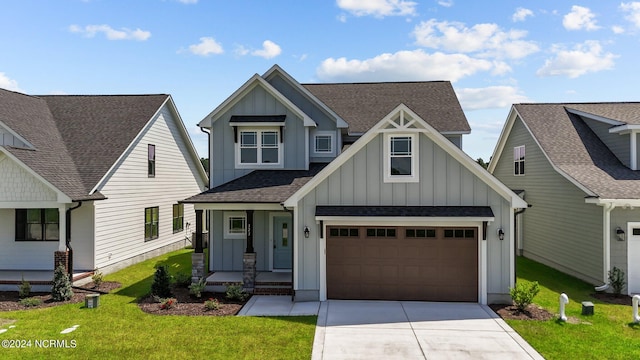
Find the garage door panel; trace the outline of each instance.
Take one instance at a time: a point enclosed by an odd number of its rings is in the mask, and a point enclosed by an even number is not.
[[[365,236],[368,229],[361,226],[358,237],[345,237],[329,236],[327,240],[327,294],[328,298],[353,299],[457,301],[477,301],[478,280],[477,259],[477,232],[475,228],[459,228],[447,233],[456,236],[464,234],[468,237],[444,237],[445,229],[441,228],[430,231],[431,237],[405,237],[405,228],[394,228],[393,232],[377,230],[368,233],[375,236]],[[426,234],[414,230],[411,234]]]

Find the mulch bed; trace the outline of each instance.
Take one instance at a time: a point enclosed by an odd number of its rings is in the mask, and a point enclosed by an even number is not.
[[[229,301],[225,300],[225,294],[219,293],[203,292],[201,298],[197,298],[191,295],[188,288],[172,286],[172,293],[177,302],[172,308],[166,309],[161,309],[160,304],[154,300],[153,296],[149,295],[140,300],[138,306],[145,312],[156,315],[179,315],[202,316],[229,316],[236,315],[248,300],[243,302]],[[220,305],[218,310],[206,310],[204,302],[210,298],[217,299]]]
[[[530,320],[545,321],[554,318],[554,315],[546,310],[534,304],[527,306],[523,312],[519,311],[515,305],[496,304],[489,305],[492,310],[498,314],[501,318],[511,320]]]
[[[596,293],[590,294],[590,296],[601,301],[608,303],[620,305],[625,305],[632,306],[632,297],[625,295],[617,295],[610,293],[598,292],[600,293]]]
[[[74,295],[70,300],[59,302],[53,301],[50,293],[31,293],[29,297],[37,298],[41,300],[41,304],[36,306],[25,306],[19,303],[20,299],[17,291],[10,291],[0,292],[0,311],[9,311],[31,309],[44,308],[67,304],[84,302],[85,296],[94,292],[87,290],[83,290],[75,288],[73,290]],[[120,288],[121,284],[117,282],[104,282],[97,288],[92,282],[81,286],[85,289],[93,289],[105,292],[110,292],[115,289]]]

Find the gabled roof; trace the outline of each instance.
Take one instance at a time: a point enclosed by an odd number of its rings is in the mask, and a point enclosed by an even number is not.
[[[349,133],[354,134],[362,134],[374,126],[377,122],[402,103],[409,107],[425,121],[441,133],[469,133],[471,130],[450,81],[430,81],[428,82],[388,82],[305,84],[302,85],[344,119],[349,125]]]
[[[72,200],[88,200],[105,199],[101,193],[92,191],[161,108],[165,103],[173,105],[168,94],[150,95],[90,95],[86,96],[62,95],[31,96],[0,89],[0,121],[18,134],[32,145],[34,149],[27,149],[5,146],[0,149],[33,171]]]
[[[248,174],[194,196],[186,199],[181,202],[188,203],[274,203],[278,204],[282,203],[316,175],[327,164],[311,163],[308,170],[255,170]]]
[[[488,172],[423,119],[405,104],[400,104],[383,117],[369,130],[353,144],[339,155],[312,179],[303,186],[283,203],[287,207],[295,207],[299,201],[370,142],[374,138],[384,131],[387,126],[397,124],[396,119],[400,119],[400,124],[425,135],[446,152],[510,203],[513,208],[527,208],[527,203]]]
[[[587,196],[596,197],[603,199],[640,199],[640,171],[633,171],[623,164],[618,159],[582,119],[575,110],[584,116],[590,114],[594,116],[623,123],[636,123],[640,114],[640,103],[546,103],[542,104],[517,104],[513,106],[494,152],[489,169],[492,173],[505,150],[510,157],[510,150],[503,149],[516,118],[520,118],[525,126],[555,170],[585,192]]]

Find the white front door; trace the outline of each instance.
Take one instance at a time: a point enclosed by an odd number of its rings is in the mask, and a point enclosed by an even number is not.
[[[640,294],[640,222],[635,222],[633,223],[628,223],[627,236],[627,259],[628,269],[627,273],[628,291],[629,294]]]

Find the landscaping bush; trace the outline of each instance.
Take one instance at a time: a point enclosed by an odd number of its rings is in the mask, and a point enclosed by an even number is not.
[[[103,280],[103,275],[99,270],[97,267],[96,270],[95,268],[93,274],[91,277],[94,284],[94,287],[98,287],[102,284]]]
[[[196,283],[192,283],[189,287],[190,293],[198,298],[200,298],[202,293],[205,289],[206,285],[206,279],[202,278],[200,278],[200,280]]]
[[[212,311],[213,310],[218,310],[220,307],[219,301],[217,299],[213,298],[209,298],[208,300],[205,300],[204,305],[206,310]]]
[[[187,287],[191,284],[191,275],[186,273],[176,273],[173,277],[174,283],[178,286],[186,288]]]
[[[40,305],[42,302],[40,298],[32,297],[26,297],[28,298],[23,298],[18,302],[22,305],[26,307],[32,307]]]
[[[166,266],[158,266],[155,272],[153,282],[151,288],[151,293],[162,298],[167,298],[171,296],[170,281],[170,276],[168,270]]]
[[[51,293],[53,301],[65,301],[71,299],[73,296],[72,285],[65,267],[62,263],[54,270],[54,276],[52,288]]]
[[[613,292],[616,296],[620,296],[623,289],[626,283],[625,278],[625,273],[617,267],[613,267],[608,273],[608,278],[610,286],[611,285]]]
[[[226,286],[226,288],[225,295],[228,300],[241,302],[245,300],[246,300],[249,295],[244,290],[241,283],[232,284],[228,283],[224,285]]]
[[[165,310],[171,309],[172,308],[178,303],[177,299],[173,298],[169,298],[162,300],[160,304],[160,309]]]
[[[29,282],[24,279],[24,276],[22,276],[22,280],[20,285],[18,287],[19,296],[21,299],[29,297],[29,296],[31,292],[31,286]]]
[[[519,311],[523,312],[527,306],[531,304],[534,298],[540,291],[538,282],[536,281],[528,284],[523,282],[518,282],[514,288],[510,288],[510,295],[515,305]]]

